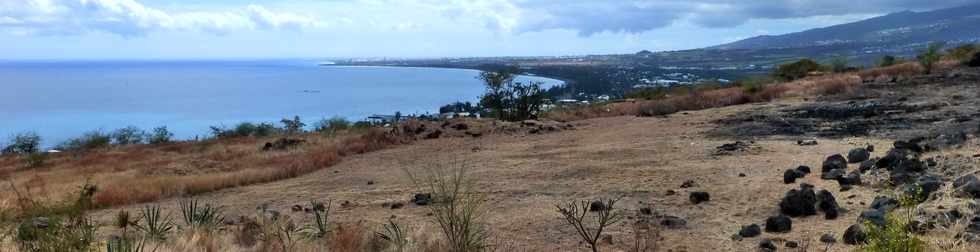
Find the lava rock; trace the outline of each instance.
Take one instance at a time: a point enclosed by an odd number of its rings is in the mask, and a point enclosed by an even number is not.
[[[843,235],[842,239],[845,244],[854,245],[863,244],[866,242],[867,236],[862,224],[854,224],[847,228]]]
[[[694,204],[699,204],[710,200],[710,196],[709,193],[705,192],[691,192],[689,198],[690,202]]]
[[[412,202],[416,204],[416,205],[423,206],[433,203],[432,196],[430,193],[422,193],[418,194],[414,194]]]
[[[876,196],[872,202],[870,207],[875,210],[879,210],[885,212],[891,211],[899,206],[899,202],[896,199],[885,196]]]
[[[817,197],[818,205],[819,209],[825,213],[825,218],[830,220],[835,219],[839,216],[839,206],[834,196],[829,191],[825,190],[821,190],[817,193]]]
[[[798,171],[794,169],[788,169],[784,172],[783,181],[786,184],[790,184],[795,183],[796,179],[801,178],[805,176],[805,174]]]
[[[893,184],[903,184],[911,182],[917,177],[919,173],[925,170],[925,164],[921,161],[917,159],[906,159],[901,161],[894,165],[890,171],[889,178]]]
[[[771,217],[767,218],[765,226],[765,232],[774,233],[785,233],[791,231],[792,227],[792,220],[788,216],[784,215],[778,215]]]
[[[799,243],[796,241],[786,241],[785,243],[785,247],[790,248],[795,248],[799,247]]]
[[[810,174],[811,172],[811,168],[807,166],[798,166],[795,170],[800,173],[805,174]]]
[[[31,224],[34,228],[39,229],[47,229],[50,225],[50,219],[46,217],[36,217],[31,219]]]
[[[970,67],[980,67],[980,53],[975,53],[972,58],[967,64]]]
[[[817,199],[811,185],[805,184],[801,184],[800,189],[792,189],[785,194],[779,205],[781,213],[790,216],[795,217],[815,215],[816,213],[815,205],[817,201]]]
[[[681,184],[680,188],[688,188],[695,187],[696,185],[696,183],[692,180],[686,180]]]
[[[815,140],[798,140],[797,143],[798,145],[803,146],[809,146],[816,145],[819,143]]]
[[[652,215],[652,209],[648,207],[644,207],[639,209],[640,214],[647,215]]]
[[[857,163],[865,161],[869,159],[870,157],[870,152],[865,148],[854,148],[848,152],[847,161],[850,163]]]
[[[843,169],[833,169],[833,170],[826,172],[825,172],[821,174],[821,179],[828,180],[839,180],[839,179],[844,177],[847,170]]]
[[[858,170],[863,173],[871,170],[875,168],[875,166],[876,160],[870,159],[868,160],[866,160],[860,163],[859,168]]]
[[[777,249],[776,245],[774,244],[772,240],[768,239],[763,239],[759,242],[759,246],[760,250],[765,251],[776,251]]]
[[[404,204],[400,202],[395,202],[397,203],[394,203],[390,205],[390,209],[399,209],[404,207]]]
[[[820,237],[820,241],[824,243],[836,243],[837,241],[834,234],[830,233],[826,233],[828,234],[825,234]]]
[[[739,237],[750,238],[755,237],[761,234],[761,228],[756,224],[750,224],[752,225],[748,225],[742,226],[742,227],[738,233]]]
[[[844,176],[842,176],[836,179],[839,184],[843,186],[844,185],[860,185],[862,184],[861,173],[858,171],[852,171],[852,172]]]
[[[293,205],[291,208],[292,211],[294,212],[298,212],[303,211],[303,207],[299,205]]]
[[[963,196],[976,198],[980,198],[980,179],[973,175],[968,175],[962,177],[955,180],[953,184],[954,188],[956,188],[957,192]]]
[[[668,189],[665,193],[666,197],[667,196],[675,195],[676,193],[676,191]]]
[[[883,226],[886,224],[885,211],[874,209],[869,210],[863,211],[859,217],[859,221],[868,221],[878,226]]]
[[[826,173],[836,169],[846,170],[847,166],[847,160],[843,156],[839,154],[835,154],[826,158],[822,165],[822,173]]]
[[[674,216],[664,216],[660,223],[661,225],[671,229],[675,229],[684,227],[687,223],[687,221],[682,218]]]
[[[925,175],[918,178],[915,184],[917,187],[921,189],[921,195],[923,200],[927,199],[932,193],[938,191],[943,184],[942,177],[936,175],[928,174],[930,175]]]
[[[606,205],[601,201],[595,201],[591,202],[589,209],[590,212],[602,211],[606,209]]]

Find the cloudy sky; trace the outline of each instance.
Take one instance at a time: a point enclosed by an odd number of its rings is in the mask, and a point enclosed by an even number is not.
[[[901,10],[927,10],[976,3],[980,0],[599,0],[148,0],[0,0],[0,59],[109,59],[367,57],[535,56],[628,53],[646,49],[656,51],[698,48],[764,34],[779,34],[854,21]]]

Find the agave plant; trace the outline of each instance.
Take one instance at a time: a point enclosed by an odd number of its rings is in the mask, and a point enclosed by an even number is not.
[[[185,224],[192,227],[207,229],[215,227],[221,223],[224,219],[222,212],[222,208],[209,203],[202,204],[198,201],[193,199],[188,199],[179,201],[178,204]]]
[[[169,215],[165,216],[161,214],[161,209],[159,205],[147,205],[141,211],[141,221],[133,226],[143,233],[145,237],[158,240],[165,240],[167,236],[175,227],[175,225],[172,219]]]

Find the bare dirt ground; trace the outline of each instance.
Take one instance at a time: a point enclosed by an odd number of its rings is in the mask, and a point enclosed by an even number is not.
[[[413,144],[352,157],[333,167],[294,179],[221,191],[198,197],[226,206],[230,214],[252,215],[261,204],[301,219],[304,214],[290,211],[292,205],[306,205],[310,199],[332,200],[334,204],[333,222],[365,221],[369,227],[378,226],[393,215],[401,222],[423,227],[422,232],[437,232],[424,208],[408,201],[418,191],[405,173],[429,166],[456,162],[465,164],[480,181],[480,188],[489,194],[487,223],[498,240],[512,242],[530,251],[575,251],[584,249],[571,229],[563,224],[555,207],[555,203],[600,198],[622,198],[619,205],[629,217],[610,230],[615,240],[606,247],[627,250],[633,239],[631,224],[644,216],[637,210],[649,206],[657,214],[681,217],[687,221],[686,227],[662,230],[663,240],[658,242],[663,251],[754,251],[760,238],[801,241],[809,239],[815,247],[821,234],[834,233],[838,238],[873,198],[874,192],[864,186],[840,193],[836,181],[819,179],[819,175],[806,176],[802,181],[833,192],[843,208],[851,209],[835,220],[824,220],[821,215],[794,219],[792,233],[764,235],[735,242],[731,237],[743,225],[755,223],[761,226],[766,218],[778,214],[778,202],[786,191],[799,185],[781,183],[784,169],[805,165],[818,169],[826,156],[869,144],[888,146],[892,140],[860,138],[829,139],[817,138],[818,146],[799,146],[794,139],[757,138],[754,150],[716,156],[716,147],[736,140],[705,135],[716,127],[712,121],[758,109],[759,105],[744,105],[678,114],[663,118],[615,117],[576,122],[577,129],[542,135],[517,136],[493,134],[477,138],[449,138],[419,141]],[[690,191],[710,192],[710,201],[695,206],[687,199]],[[161,202],[166,210],[176,211],[176,199]],[[394,202],[405,202],[406,208],[392,210],[387,205]],[[97,213],[108,222],[115,208]],[[694,180],[695,186],[688,188],[679,187],[687,180]],[[849,250],[847,246],[837,245],[832,251]],[[783,105],[796,105],[803,101],[784,101]],[[677,192],[667,196],[669,190]]]

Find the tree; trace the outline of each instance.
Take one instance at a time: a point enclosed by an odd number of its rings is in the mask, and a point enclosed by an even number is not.
[[[922,67],[924,68],[926,74],[931,74],[934,69],[935,64],[942,58],[942,54],[941,50],[946,44],[942,42],[934,42],[929,44],[927,48],[924,52],[917,56],[917,59]]]
[[[5,154],[31,154],[36,153],[40,151],[40,144],[41,140],[40,136],[36,133],[32,132],[23,132],[25,133],[20,133],[13,136],[11,143],[0,151],[0,153]]]
[[[604,230],[608,227],[613,225],[624,218],[621,213],[615,211],[614,206],[617,201],[616,199],[610,199],[605,201],[601,200],[593,202],[586,201],[576,202],[574,201],[556,205],[558,211],[562,216],[565,223],[574,228],[576,232],[585,243],[588,244],[593,252],[599,252],[598,243]]]
[[[300,120],[299,116],[293,116],[295,117],[291,120],[287,118],[282,119],[280,122],[284,124],[286,133],[289,134],[302,133],[303,131],[303,127],[305,127],[305,124]]]
[[[174,134],[170,132],[166,126],[162,126],[160,127],[154,128],[152,132],[148,137],[147,141],[151,144],[159,144],[172,142],[172,138],[174,137]]]
[[[803,59],[793,63],[780,65],[773,74],[776,77],[783,79],[787,81],[791,81],[804,78],[811,72],[818,71],[822,68],[819,63],[809,59]]]
[[[479,105],[487,110],[487,116],[496,118],[501,120],[516,121],[525,120],[531,118],[539,112],[544,100],[544,92],[540,87],[540,83],[532,82],[528,83],[516,82],[513,81],[514,76],[510,69],[492,72],[483,72],[480,77],[484,82],[487,88],[486,93],[482,97]]]
[[[895,56],[887,55],[881,58],[878,63],[879,67],[887,67],[895,65],[898,63],[898,59]]]
[[[501,70],[497,71],[488,71],[482,72],[478,78],[482,80],[486,87],[486,92],[480,99],[480,106],[490,110],[489,116],[502,119],[506,108],[505,100],[508,95],[506,90],[509,85],[513,83],[513,73],[509,70]]]

